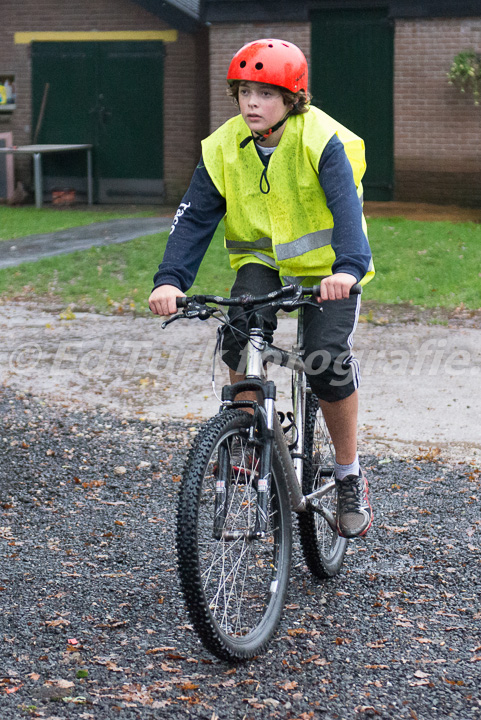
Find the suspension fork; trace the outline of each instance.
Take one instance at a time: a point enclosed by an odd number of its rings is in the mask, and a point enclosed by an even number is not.
[[[291,451],[291,456],[300,489],[302,487],[304,452],[305,420],[305,414],[307,387],[305,371],[297,367],[293,370],[292,387],[292,393],[293,411],[296,427],[296,443],[294,447]],[[304,341],[304,308],[302,305],[298,311],[297,338],[297,344],[293,349],[299,356],[302,354]]]
[[[262,537],[267,533],[270,491],[272,479],[272,469],[274,438],[275,389],[275,384],[269,381],[266,385],[266,394],[264,402],[264,408],[258,407],[256,413],[258,416],[258,424],[264,428],[262,434],[264,439],[261,451],[257,495],[256,519],[254,529],[254,537]]]
[[[218,455],[219,460],[218,465],[218,473],[215,485],[214,517],[213,528],[213,537],[217,540],[221,540],[227,513],[230,466],[230,450],[228,445],[228,441],[224,441],[219,448]]]
[[[236,392],[241,392],[244,387],[250,390],[254,389],[263,396],[263,403],[254,405],[254,413],[247,442],[256,447],[256,430],[261,441],[260,448],[260,460],[258,469],[256,516],[253,530],[228,532],[224,529],[229,499],[229,490],[231,470],[229,440],[224,441],[219,448],[219,461],[215,492],[213,535],[215,539],[233,540],[240,536],[250,540],[264,536],[267,532],[270,491],[271,487],[275,413],[275,383],[266,381],[262,355],[266,345],[262,330],[258,328],[251,328],[247,348],[246,380],[223,389],[223,399],[233,403]]]
[[[247,529],[230,531],[225,529],[225,522],[227,517],[231,476],[231,465],[229,443],[229,439],[225,440],[219,448],[219,466],[215,489],[213,535],[216,540],[232,541],[241,537],[246,540],[254,540],[265,536],[267,531],[270,493],[272,474],[272,462],[274,438],[274,399],[268,396],[265,401],[265,407],[257,406],[253,418],[252,424],[249,429],[247,443],[256,448],[256,430],[262,439],[260,446],[260,460],[258,465],[256,516],[253,525]],[[268,384],[267,390],[271,395],[275,388],[273,382]],[[271,428],[267,427],[272,423]]]
[[[275,415],[275,385],[268,381],[265,385],[264,408],[264,413],[258,408],[261,415],[259,419],[263,427],[264,440],[259,471],[257,512],[254,537],[262,536],[267,531],[268,515],[268,505],[272,475],[272,466],[274,439],[275,433],[279,432],[278,419]],[[296,508],[300,509],[306,505],[302,493],[302,479],[304,455],[304,436],[305,414],[307,387],[304,369],[297,367],[293,372],[293,385],[292,390],[294,415],[296,426],[296,444],[290,454],[295,471],[293,481],[296,485],[295,490],[292,486],[290,490]],[[255,375],[264,375],[260,357],[266,343],[259,343],[259,335],[256,343],[249,342],[247,357],[247,377],[251,372]],[[303,350],[304,338],[304,309],[301,305],[298,311],[297,343],[293,351],[300,356]]]
[[[307,385],[305,372],[303,367],[296,366],[293,372],[292,396],[293,410],[296,428],[296,443],[290,452],[290,456],[294,470],[288,481],[291,496],[296,510],[306,509],[305,500],[302,494],[302,483],[304,456],[305,416]],[[266,387],[272,385],[272,396],[266,394],[264,403],[265,413],[265,441],[261,458],[257,513],[255,531],[258,536],[266,531],[268,518],[267,514],[270,486],[272,478],[271,474],[274,438],[275,434],[279,432],[279,424],[278,419],[275,415],[275,386],[271,383],[266,383]],[[302,353],[304,344],[304,306],[298,309],[297,342],[292,351],[300,357]],[[255,362],[260,362],[256,347],[255,355],[257,355]],[[262,369],[257,365],[254,369],[259,373]],[[281,442],[285,445],[284,436]]]
[[[272,464],[273,454],[275,398],[276,392],[274,382],[266,381],[263,385],[263,406],[257,405],[254,413],[253,428],[260,428],[263,441],[261,447],[257,493],[256,517],[252,538],[262,537],[267,533],[269,500],[272,477]],[[265,372],[262,355],[266,345],[262,328],[250,328],[247,351],[246,379],[260,379],[265,381]]]

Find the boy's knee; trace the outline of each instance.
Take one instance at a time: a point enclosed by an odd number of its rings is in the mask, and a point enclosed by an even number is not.
[[[350,354],[346,352],[334,358],[328,350],[320,350],[310,354],[304,360],[308,381],[314,393],[322,400],[333,402],[349,397],[359,386],[360,378],[357,368],[357,364]]]

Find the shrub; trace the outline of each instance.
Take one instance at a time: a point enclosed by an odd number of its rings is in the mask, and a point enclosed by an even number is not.
[[[477,53],[473,50],[469,50],[458,53],[453,60],[448,76],[448,82],[458,88],[464,93],[469,93],[473,95],[475,105],[479,105],[481,93],[481,54]]]

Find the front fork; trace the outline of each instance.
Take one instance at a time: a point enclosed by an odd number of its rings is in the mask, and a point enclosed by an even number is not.
[[[226,440],[219,448],[218,455],[218,462],[217,475],[215,487],[214,521],[213,526],[213,538],[219,541],[222,537],[227,514],[229,483],[229,477],[231,470],[231,464],[230,459],[231,451]]]
[[[272,467],[274,436],[274,414],[275,410],[274,397],[267,397],[264,403],[264,407],[265,415],[261,421],[265,422],[264,434],[265,438],[261,452],[257,494],[257,501],[256,518],[254,530],[254,538],[263,537],[267,532],[270,489],[272,478]],[[258,412],[262,412],[261,407]]]
[[[296,370],[293,374],[293,386],[292,390],[293,406],[293,412],[295,420],[296,434],[295,444],[291,451],[291,456],[300,490],[302,490],[303,466],[304,460],[305,414],[307,387],[305,374]]]
[[[274,439],[275,383],[265,380],[262,357],[265,344],[261,330],[253,329],[250,333],[247,350],[246,380],[223,389],[223,400],[235,405],[235,396],[242,391],[253,390],[263,395],[263,404],[246,403],[253,406],[254,414],[246,445],[256,448],[256,431],[261,438],[259,465],[258,465],[256,517],[253,529],[234,531],[225,530],[229,499],[229,488],[231,477],[230,452],[226,442],[219,449],[219,465],[216,483],[213,535],[215,539],[233,540],[241,537],[251,540],[265,536],[268,526],[269,500],[272,475],[272,463]]]
[[[251,436],[248,441],[255,447],[255,429],[259,428],[264,439],[261,446],[257,494],[256,518],[253,530],[225,531],[225,524],[229,499],[230,467],[229,449],[226,445],[219,447],[219,472],[216,485],[213,535],[217,539],[233,540],[241,536],[250,540],[264,536],[267,533],[274,439],[275,387],[273,382],[266,382],[262,360],[262,355],[265,345],[261,330],[253,329],[250,333],[247,349],[246,380],[229,387],[224,387],[222,399],[234,405],[236,394],[245,390],[256,390],[264,395],[263,406],[255,403],[253,422],[250,429]],[[304,455],[304,428],[307,387],[304,370],[295,369],[293,376],[292,396],[295,425],[295,444],[290,450],[300,495],[302,495],[302,479]],[[297,342],[294,353],[299,355],[303,346],[303,310],[302,306],[299,310]]]
[[[242,439],[245,450],[250,446],[254,451],[258,447],[259,463],[255,471],[257,476],[257,494],[256,515],[253,527],[242,530],[226,530],[225,526],[228,513],[229,496],[232,474],[231,450],[230,443],[236,436],[223,442],[218,451],[218,466],[215,490],[213,534],[214,539],[234,540],[240,537],[250,540],[262,537],[266,534],[268,525],[269,500],[272,474],[272,460],[274,439],[274,417],[275,407],[273,398],[268,397],[264,402],[264,407],[256,406],[252,424],[249,428],[247,437]],[[256,428],[260,431],[260,435],[263,439],[262,443],[257,443]]]
[[[307,388],[306,376],[305,371],[297,368],[293,371],[292,384],[292,393],[293,411],[296,427],[296,444],[291,450],[291,455],[300,491],[302,492],[304,453],[305,423]],[[302,355],[304,344],[304,308],[302,305],[298,310],[297,339],[297,343],[293,350],[299,357]]]

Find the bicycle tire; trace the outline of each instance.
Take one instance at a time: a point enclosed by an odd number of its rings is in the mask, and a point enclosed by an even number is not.
[[[334,450],[317,397],[312,392],[307,395],[304,443],[303,492],[305,496],[325,485],[326,493],[322,498],[322,503],[335,517],[337,497],[334,479]],[[309,508],[306,512],[298,514],[301,545],[306,563],[312,575],[322,579],[332,577],[339,573],[342,565],[347,547],[347,540],[339,536],[322,516]]]
[[[179,494],[176,537],[179,578],[186,606],[193,626],[205,647],[220,659],[234,661],[245,660],[261,653],[277,628],[283,608],[289,579],[292,545],[292,524],[288,493],[281,460],[275,446],[273,453],[271,490],[268,511],[269,520],[266,537],[247,541],[245,537],[236,541],[213,538],[213,526],[216,478],[220,465],[219,448],[227,449],[229,486],[223,530],[243,531],[255,521],[257,495],[256,477],[246,462],[248,432],[254,417],[241,410],[233,409],[218,413],[202,427],[189,453]],[[234,438],[242,449],[242,472],[238,462],[232,470],[231,451]]]

